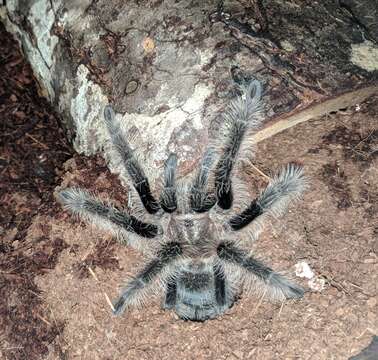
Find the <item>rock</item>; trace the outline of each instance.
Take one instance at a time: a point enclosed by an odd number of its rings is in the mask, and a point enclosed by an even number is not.
[[[120,2],[109,0],[71,2],[67,0],[37,0],[33,1],[7,0],[0,10],[2,20],[19,41],[23,51],[30,63],[44,93],[60,112],[69,136],[73,138],[75,150],[89,156],[104,149],[105,158],[109,157],[102,112],[108,101],[114,105],[123,131],[134,135],[132,145],[139,148],[147,167],[159,167],[171,151],[178,152],[181,161],[180,166],[184,174],[192,171],[204,149],[208,137],[207,129],[234,94],[232,80],[259,78],[265,85],[266,93],[268,125],[271,129],[256,139],[260,140],[314,116],[359,102],[377,90],[377,59],[373,56],[378,50],[376,24],[370,20],[369,14],[376,9],[373,1],[365,1],[362,7],[352,0],[339,3],[303,1],[288,3],[281,0],[265,0],[258,2],[228,1],[223,7],[210,0],[189,4],[185,1],[136,1]],[[111,170],[118,171],[117,164],[110,162]],[[308,112],[302,117],[297,114],[304,110]],[[153,178],[157,178],[157,172],[150,172]],[[324,102],[328,106],[315,105]]]
[[[308,263],[305,261],[301,261],[296,264],[295,265],[295,272],[296,276],[303,278],[310,279],[312,279],[315,275]]]

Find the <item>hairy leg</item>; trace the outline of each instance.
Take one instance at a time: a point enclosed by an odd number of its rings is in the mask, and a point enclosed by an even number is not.
[[[229,209],[232,205],[233,200],[232,187],[232,170],[239,154],[242,143],[248,130],[257,128],[260,124],[262,120],[262,114],[261,95],[262,91],[260,82],[254,80],[247,86],[240,87],[242,95],[233,100],[224,115],[224,124],[222,128],[222,148],[219,160],[215,169],[215,187],[217,199],[217,204],[223,209]]]
[[[208,192],[208,182],[210,170],[215,158],[215,152],[210,148],[206,150],[204,155],[198,172],[191,188],[190,197],[190,205],[192,210],[199,213],[208,211],[215,203],[215,199],[213,195]]]
[[[174,212],[177,208],[176,189],[175,179],[175,175],[177,164],[177,156],[173,153],[169,155],[169,157],[165,163],[164,176],[164,186],[160,202],[162,207],[164,211],[170,213]]]
[[[146,238],[152,238],[159,234],[160,230],[158,226],[156,225],[143,222],[131,215],[104,204],[104,203],[84,190],[73,188],[67,188],[59,193],[59,199],[66,209],[87,221],[104,228],[109,229],[116,229],[125,230],[136,234]]]
[[[170,280],[172,281],[168,281],[166,288],[166,294],[164,304],[164,308],[167,309],[171,309],[175,306],[176,302],[177,294],[177,285],[175,280]]]
[[[141,302],[146,293],[147,288],[155,279],[159,277],[161,278],[164,270],[178,258],[182,253],[182,249],[179,243],[175,242],[171,242],[164,244],[158,252],[155,258],[150,261],[144,268],[143,270],[139,272],[135,278],[129,282],[114,305],[114,314],[118,315],[122,313],[128,306],[137,304]]]
[[[215,295],[217,303],[220,306],[224,306],[226,303],[226,295],[225,280],[224,275],[223,268],[221,264],[215,264],[213,267],[214,275]]]
[[[264,286],[268,296],[276,300],[282,300],[292,298],[301,298],[305,291],[299,286],[262,263],[231,243],[224,242],[219,245],[217,251],[219,257],[223,262],[235,265],[243,270],[244,270],[246,277],[253,277],[261,282]]]
[[[274,177],[263,192],[254,200],[250,204],[244,211],[237,215],[234,215],[229,221],[232,230],[240,230],[264,213],[270,213],[277,216],[282,214],[286,209],[290,202],[300,197],[306,186],[306,182],[303,174],[303,170],[301,166],[294,164],[289,164],[284,168],[282,169],[278,175]]]
[[[104,116],[106,125],[114,148],[121,158],[134,187],[138,193],[141,200],[148,213],[155,214],[160,208],[159,204],[152,195],[147,177],[145,175],[143,170],[134,155],[132,150],[127,141],[122,134],[118,125],[115,121],[115,115],[112,107],[109,105],[104,108]]]

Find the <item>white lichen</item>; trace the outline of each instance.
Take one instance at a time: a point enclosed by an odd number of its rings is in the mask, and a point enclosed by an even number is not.
[[[351,60],[354,64],[368,71],[378,70],[378,47],[372,42],[366,39],[363,43],[357,44],[352,44]]]
[[[33,3],[33,5],[31,6],[28,19],[34,30],[33,32],[36,36],[37,44],[38,49],[44,61],[50,69],[53,65],[53,56],[56,44],[58,43],[58,37],[52,34],[51,31],[55,21],[55,15],[50,3],[44,0],[40,0]],[[59,6],[60,1],[56,1],[56,6]]]
[[[79,65],[76,76],[77,83],[76,96],[72,98],[71,103],[70,112],[76,126],[76,137],[74,142],[74,146],[77,151],[89,155],[96,153],[105,139],[105,128],[103,124],[102,114],[104,108],[108,102],[107,97],[104,95],[100,86],[88,80],[89,70],[83,65]],[[93,141],[93,136],[98,136],[98,141]],[[100,135],[104,134],[102,138]]]

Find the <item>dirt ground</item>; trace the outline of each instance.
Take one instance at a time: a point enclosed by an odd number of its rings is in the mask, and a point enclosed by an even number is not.
[[[144,261],[137,252],[120,245],[107,234],[72,218],[55,202],[53,194],[58,186],[78,185],[115,200],[115,204],[124,203],[127,197],[116,176],[110,174],[101,157],[85,158],[73,154],[59,127],[59,120],[38,95],[29,68],[23,62],[13,43],[1,27],[0,36],[0,91],[1,141],[0,157],[1,191],[0,296],[0,359],[99,359],[315,359],[346,359],[360,352],[378,332],[378,129],[378,96],[356,107],[299,125],[259,144],[255,165],[268,175],[283,164],[294,161],[303,163],[311,186],[300,203],[292,207],[286,216],[265,230],[254,247],[256,254],[278,270],[284,270],[295,276],[294,264],[306,260],[318,278],[324,279],[325,287],[321,292],[308,291],[302,300],[277,305],[255,297],[242,296],[233,307],[218,319],[199,323],[181,321],[173,312],[161,310],[159,299],[155,299],[146,307],[129,311],[120,317],[112,316],[105,294],[114,300],[119,289]],[[264,178],[250,170],[248,174],[252,190],[264,187]],[[306,287],[306,280],[295,278]]]

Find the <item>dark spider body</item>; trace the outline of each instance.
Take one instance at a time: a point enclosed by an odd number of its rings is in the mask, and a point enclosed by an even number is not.
[[[180,239],[180,243],[183,250],[183,254],[188,260],[180,264],[175,276],[167,285],[166,295],[164,305],[164,309],[174,309],[180,318],[198,321],[202,321],[213,318],[222,313],[234,303],[234,296],[226,296],[229,292],[227,282],[220,268],[220,265],[208,260],[214,258],[216,248],[209,248],[209,243],[214,245],[215,241],[211,239],[215,231],[215,227],[210,218],[208,213],[202,213],[190,216],[182,215],[171,219],[170,230],[173,238]],[[212,249],[214,253],[211,254]]]
[[[121,241],[145,253],[149,258],[144,268],[127,284],[114,304],[114,314],[120,314],[128,307],[144,301],[152,291],[165,291],[164,308],[174,310],[180,318],[198,321],[215,318],[232,306],[242,287],[277,301],[302,297],[304,292],[302,288],[258,260],[246,248],[259,236],[264,220],[282,215],[291,201],[299,198],[305,187],[302,168],[295,164],[289,164],[273,177],[265,189],[254,199],[250,200],[245,185],[238,175],[241,161],[249,161],[252,156],[250,138],[262,122],[261,85],[257,80],[239,88],[241,94],[233,100],[223,115],[223,121],[217,138],[210,143],[194,179],[176,181],[177,156],[171,153],[165,164],[160,200],[155,198],[145,174],[136,155],[116,122],[112,108],[107,106],[103,114],[115,156],[119,158],[131,184],[131,197],[144,206],[138,208],[134,203],[129,211],[119,210],[81,189],[69,188],[60,192],[59,197],[66,209],[95,224],[114,232]]]

